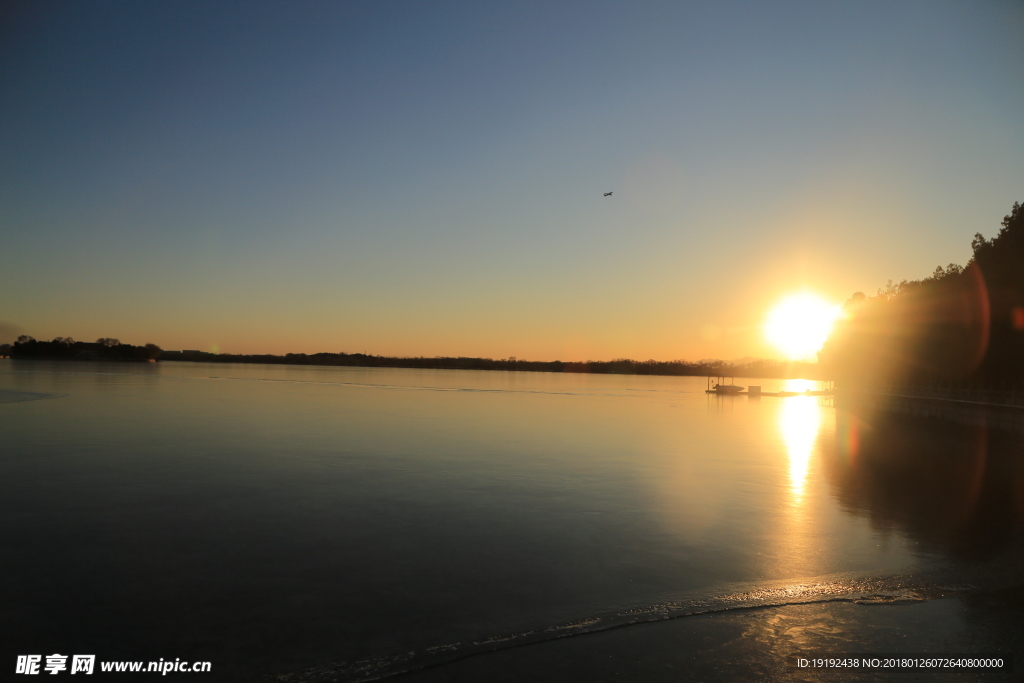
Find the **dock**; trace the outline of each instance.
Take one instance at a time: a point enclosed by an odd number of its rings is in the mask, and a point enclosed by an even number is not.
[[[728,376],[709,376],[706,393],[721,396],[750,396],[754,397],[765,396],[782,398],[800,396],[832,396],[835,392],[834,384],[831,380],[822,382],[827,388],[815,390],[808,389],[801,391],[762,392],[760,386],[752,385],[745,390],[734,384],[734,378]],[[711,383],[713,377],[716,379],[715,387]]]
[[[807,396],[829,396],[834,395],[834,391],[830,390],[808,390],[801,392],[789,392],[785,391],[777,392],[765,392],[757,391],[753,392],[747,391],[738,391],[720,392],[713,389],[708,389],[705,393],[723,396],[755,396],[784,397]]]

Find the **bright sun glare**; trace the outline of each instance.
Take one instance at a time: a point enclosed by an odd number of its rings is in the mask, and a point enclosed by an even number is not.
[[[829,303],[817,296],[807,293],[802,293],[786,297],[771,310],[764,328],[767,339],[791,360],[811,360],[820,349],[830,333],[841,311],[840,307]]]

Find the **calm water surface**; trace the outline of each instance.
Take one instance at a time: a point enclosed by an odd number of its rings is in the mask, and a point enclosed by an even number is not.
[[[986,429],[848,415],[818,398],[708,397],[704,378],[169,363],[150,365],[28,362],[0,360],[0,532],[4,548],[2,601],[5,654],[94,653],[101,659],[211,660],[221,681],[409,652],[450,652],[499,635],[548,632],[642,610],[680,609],[709,600],[753,600],[761,590],[797,593],[811,585],[846,591],[863,578],[920,577],[918,583],[1015,566],[1024,518],[1024,470],[1019,437]],[[769,392],[781,386],[776,380],[753,380]]]

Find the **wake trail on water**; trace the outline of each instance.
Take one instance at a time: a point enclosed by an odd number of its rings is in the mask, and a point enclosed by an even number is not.
[[[338,386],[360,388],[417,391],[429,391],[455,393],[524,394],[578,396],[604,396],[634,398],[648,398],[652,395],[671,396],[683,394],[696,394],[702,392],[681,390],[671,391],[636,389],[621,389],[626,393],[588,390],[575,391],[567,390],[559,391],[535,389],[500,389],[461,387],[444,387],[424,385],[407,385],[317,380],[308,380],[214,376],[205,376],[201,377],[183,377],[183,379],[201,379],[231,381],[267,382],[309,385]]]
[[[820,603],[843,602],[865,605],[886,605],[914,603],[965,594],[979,589],[965,577],[946,574],[915,574],[869,578],[835,575],[796,582],[774,582],[758,585],[744,584],[731,586],[729,590],[713,595],[683,597],[679,599],[590,615],[551,625],[424,647],[351,662],[339,662],[295,672],[264,677],[260,680],[284,683],[316,683],[320,681],[342,681],[349,683],[379,680],[402,674],[434,667],[500,650],[548,642],[563,638],[588,635],[631,626],[699,615]],[[1002,577],[996,583],[1014,583],[1014,578]],[[990,583],[993,577],[979,577]]]
[[[31,401],[53,399],[66,397],[68,394],[54,393],[49,393],[22,391],[0,389],[0,404],[7,403],[15,403]]]
[[[600,396],[634,398],[667,397],[704,393],[703,390],[672,390],[625,388],[616,391],[574,390],[513,389],[500,389],[465,387],[448,387],[424,385],[409,385],[319,380],[307,380],[259,377],[240,377],[205,375],[162,375],[163,379],[238,381],[348,387],[357,388],[461,393],[521,394],[578,396]],[[125,373],[92,371],[75,371],[79,375],[130,376]],[[31,374],[30,371],[12,371],[0,374]],[[49,397],[61,397],[67,394],[48,396]]]

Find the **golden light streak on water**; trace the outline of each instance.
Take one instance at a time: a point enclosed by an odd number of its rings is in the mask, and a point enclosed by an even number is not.
[[[810,460],[821,425],[820,408],[813,396],[797,396],[783,399],[779,419],[779,427],[788,453],[790,488],[794,503],[799,503],[803,496]]]

